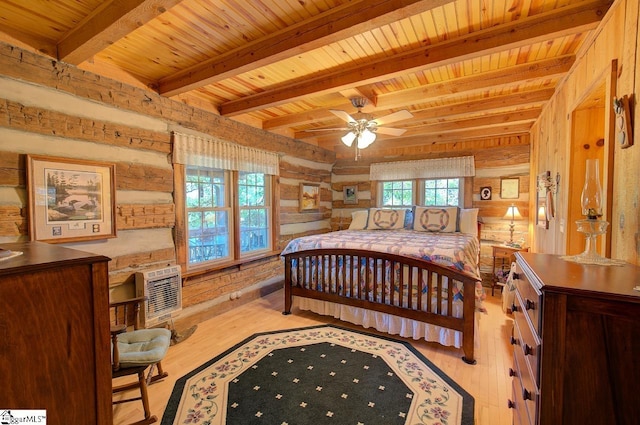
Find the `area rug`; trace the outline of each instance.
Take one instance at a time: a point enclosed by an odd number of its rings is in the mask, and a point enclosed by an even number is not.
[[[268,425],[380,425],[387,424],[410,425],[473,425],[474,399],[408,343],[389,338],[339,327],[322,325],[311,327],[255,334],[181,378],[176,382],[162,419],[162,424],[245,425],[257,424]]]

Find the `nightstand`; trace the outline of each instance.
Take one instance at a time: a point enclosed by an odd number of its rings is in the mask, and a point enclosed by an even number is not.
[[[497,271],[502,271],[506,280],[506,276],[509,272],[512,261],[514,261],[513,254],[516,252],[522,251],[527,252],[530,248],[521,248],[504,245],[493,245],[493,259],[491,295],[493,296],[495,287],[498,286],[502,289],[505,283],[505,280],[499,280],[496,274]]]

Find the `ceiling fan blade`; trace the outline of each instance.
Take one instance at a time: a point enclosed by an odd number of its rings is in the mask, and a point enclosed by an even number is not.
[[[407,131],[406,129],[402,129],[386,127],[377,127],[377,128],[376,132],[382,134],[390,135],[395,136],[399,136],[403,134]]]
[[[407,110],[401,110],[376,119],[374,120],[380,125],[388,124],[394,122],[411,118],[413,117],[413,114]]]
[[[303,130],[306,132],[313,132],[332,131],[346,131],[350,129],[345,127],[343,128],[327,128],[313,129],[309,129]]]
[[[339,110],[330,109],[329,111],[338,117],[346,122],[356,122],[356,120],[347,113],[345,111]]]

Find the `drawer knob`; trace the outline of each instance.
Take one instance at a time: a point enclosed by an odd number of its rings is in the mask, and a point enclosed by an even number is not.
[[[532,399],[531,392],[525,389],[524,388],[522,394],[523,400],[530,400]]]
[[[525,306],[526,310],[535,310],[535,302],[526,298],[525,299]]]
[[[518,375],[517,374],[512,368],[509,368],[509,375],[510,377],[514,377]]]
[[[509,399],[508,402],[508,408],[512,409],[515,408],[515,402],[513,402],[513,401]]]
[[[512,336],[510,340],[511,345],[516,345],[518,344],[518,340],[514,337]]]
[[[511,311],[514,312],[516,312],[518,309],[515,303],[513,303],[511,307]]]
[[[532,355],[533,353],[533,349],[530,345],[526,344],[524,344],[523,349],[525,355]]]

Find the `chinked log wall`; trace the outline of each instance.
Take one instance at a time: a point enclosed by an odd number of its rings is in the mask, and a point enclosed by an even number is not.
[[[170,159],[172,130],[210,135],[241,144],[280,153],[280,234],[279,247],[298,234],[328,231],[331,212],[330,172],[335,156],[332,152],[254,128],[158,95],[154,93],[118,82],[7,44],[0,44],[0,202],[0,241],[28,240],[26,169],[26,154],[32,154],[112,162],[116,164],[116,216],[117,238],[97,242],[64,244],[71,247],[112,257],[109,267],[113,299],[132,295],[134,272],[175,264],[175,246],[173,238],[176,206],[173,202],[173,172]],[[255,285],[268,281],[276,281],[284,273],[279,255],[270,258],[186,279],[183,291],[183,307],[200,311],[234,291],[253,292],[256,297],[262,290]],[[313,213],[298,213],[298,190],[300,182],[320,183],[321,187],[321,209]],[[241,302],[252,298],[246,295]]]

